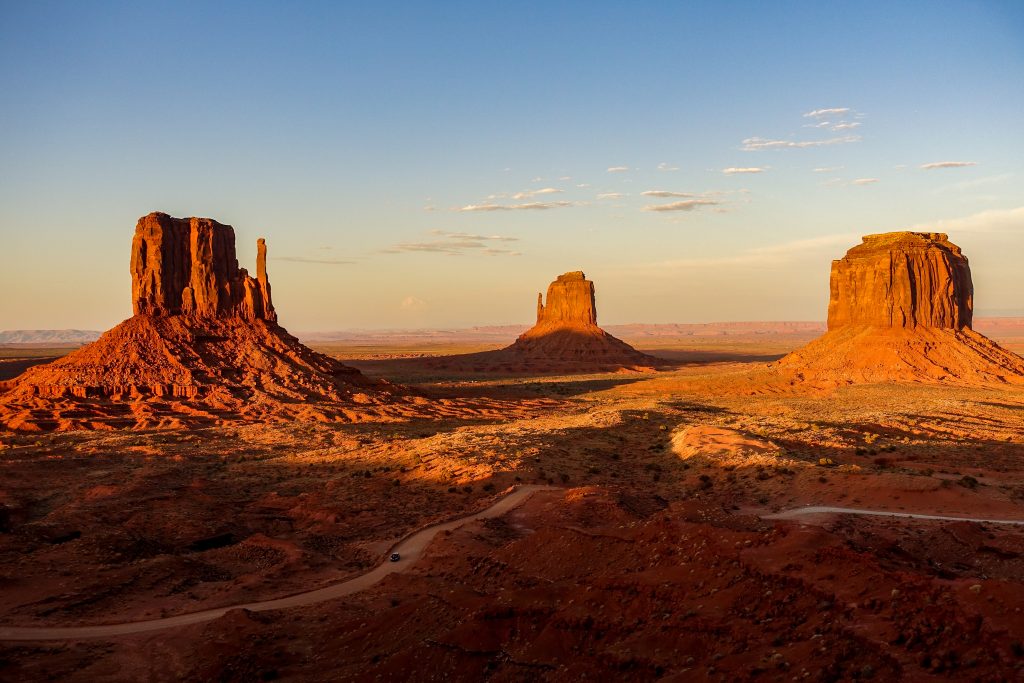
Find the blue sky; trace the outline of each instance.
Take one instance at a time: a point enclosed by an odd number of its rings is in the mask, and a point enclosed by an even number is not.
[[[20,3],[0,1],[0,240],[0,328],[109,327],[130,314],[128,254],[134,222],[150,210],[212,217],[235,226],[242,265],[254,266],[254,240],[267,237],[275,299],[285,325],[294,330],[528,323],[539,291],[560,272],[582,268],[597,283],[600,320],[605,323],[824,318],[829,264],[866,233],[909,228],[947,230],[972,261],[978,313],[1024,314],[1024,131],[1024,5],[1018,2],[824,3],[368,3]]]

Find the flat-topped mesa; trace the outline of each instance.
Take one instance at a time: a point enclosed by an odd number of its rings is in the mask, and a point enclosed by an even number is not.
[[[538,293],[537,326],[596,326],[597,322],[594,283],[586,278],[582,271],[572,271],[559,276],[548,286],[546,304]]]
[[[274,322],[278,319],[271,300],[271,290],[266,271],[266,244],[262,238],[257,241],[257,278],[252,278],[245,269],[239,268],[235,248],[235,235],[232,227],[207,218],[175,218],[163,213],[155,212],[139,219],[132,244],[131,265],[133,310],[136,315],[157,316],[187,315],[210,318],[237,318]]]
[[[958,246],[948,241],[947,234],[919,232],[894,232],[864,236],[863,243],[850,249],[842,259],[832,261],[827,329],[834,330],[847,327],[964,329],[972,327],[973,287],[968,261]]]
[[[867,236],[832,265],[827,333],[782,358],[770,367],[775,376],[767,380],[773,391],[800,386],[826,388],[855,383],[900,382],[936,382],[974,385],[1024,383],[1024,360],[972,329],[973,288],[968,260],[945,234],[925,232],[897,232]]]

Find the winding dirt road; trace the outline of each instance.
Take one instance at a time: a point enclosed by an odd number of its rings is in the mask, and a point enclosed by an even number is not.
[[[386,561],[364,574],[327,587],[270,600],[233,605],[170,617],[150,620],[114,624],[62,627],[16,627],[0,626],[0,641],[24,641],[73,640],[133,634],[211,621],[234,609],[258,611],[292,608],[331,600],[361,591],[381,581],[385,576],[408,568],[418,560],[429,543],[438,532],[454,529],[473,521],[501,516],[516,507],[537,491],[554,490],[558,487],[525,484],[484,510],[453,520],[436,524],[417,531],[395,544],[387,554],[400,553],[401,559],[396,562]]]
[[[1007,520],[937,515],[876,510],[823,506],[806,506],[768,515],[761,515],[765,519],[793,519],[807,515],[830,513],[893,517],[947,521],[962,521],[1017,525],[1024,525],[1024,520]]]
[[[397,562],[386,561],[366,573],[327,587],[270,600],[233,605],[159,619],[103,625],[58,627],[0,627],[0,641],[34,641],[87,639],[140,633],[210,621],[234,609],[261,611],[298,607],[343,597],[363,590],[381,581],[385,576],[408,568],[418,560],[429,543],[438,532],[454,529],[472,521],[498,517],[513,509],[537,491],[558,489],[550,486],[526,485],[518,488],[486,509],[460,518],[433,525],[417,531],[395,544],[388,553],[398,552],[402,558]],[[1024,520],[1007,520],[950,516],[824,506],[809,506],[761,516],[765,519],[792,519],[815,514],[846,514],[948,521],[965,521],[1000,524],[1024,525]]]

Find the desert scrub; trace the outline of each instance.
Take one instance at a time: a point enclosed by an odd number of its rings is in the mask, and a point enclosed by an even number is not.
[[[981,484],[975,477],[968,475],[964,475],[957,483],[961,486],[971,489],[975,489]]]

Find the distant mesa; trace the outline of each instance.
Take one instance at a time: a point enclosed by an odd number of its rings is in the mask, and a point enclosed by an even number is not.
[[[501,350],[431,359],[430,366],[474,372],[502,372],[514,374],[549,373],[611,372],[623,370],[646,371],[665,364],[663,360],[641,353],[628,344],[607,333],[597,325],[596,297],[594,283],[581,271],[572,271],[559,276],[549,285],[546,298],[538,293],[536,324],[518,337],[513,344]]]
[[[135,315],[107,332],[96,341],[46,365],[35,366],[7,384],[8,391],[0,397],[0,424],[19,430],[127,427],[170,427],[193,423],[216,423],[238,419],[308,419],[321,421],[362,419],[366,412],[390,403],[396,388],[367,378],[354,369],[306,347],[277,324],[266,267],[266,243],[259,239],[255,279],[237,265],[234,228],[207,218],[176,218],[153,212],[137,221],[131,256],[132,303]]]
[[[780,360],[774,367],[783,372],[796,372],[795,381],[834,384],[861,382],[911,381],[967,383],[1016,382],[1024,381],[1024,360],[972,329],[973,287],[968,260],[946,234],[923,232],[894,232],[867,236],[841,259],[832,262],[827,334]]]

